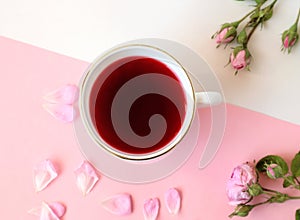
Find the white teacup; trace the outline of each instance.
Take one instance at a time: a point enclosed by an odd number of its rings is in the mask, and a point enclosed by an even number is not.
[[[104,149],[110,154],[127,160],[142,161],[160,157],[175,148],[189,130],[197,108],[203,106],[219,104],[222,100],[220,93],[214,91],[204,92],[196,92],[189,75],[185,69],[171,54],[157,47],[141,44],[128,44],[113,49],[98,58],[91,64],[81,82],[80,87],[79,110],[85,128],[89,135],[98,146]]]

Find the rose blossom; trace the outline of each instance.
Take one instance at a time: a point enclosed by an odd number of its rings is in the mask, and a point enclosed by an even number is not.
[[[251,196],[248,191],[249,187],[253,184],[257,182],[257,175],[255,169],[247,163],[243,163],[245,164],[240,165],[235,168],[234,169],[230,178],[227,183],[227,185],[226,190],[230,205],[234,205],[244,204],[248,202],[251,198]]]

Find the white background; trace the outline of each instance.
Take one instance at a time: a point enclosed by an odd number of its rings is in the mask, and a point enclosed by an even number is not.
[[[265,24],[264,28],[256,31],[249,45],[249,49],[253,56],[250,72],[245,71],[236,76],[230,66],[224,67],[228,60],[231,47],[216,49],[214,41],[209,38],[219,28],[222,23],[237,20],[252,9],[250,0],[243,2],[232,0],[212,0],[208,1],[200,0],[153,0],[149,1],[141,0],[49,0],[0,0],[0,35],[11,38],[66,55],[90,62],[103,51],[119,43],[129,40],[153,37],[174,40],[189,46],[205,59],[219,78],[223,87],[225,96],[227,102],[267,114],[294,123],[300,124],[300,73],[299,69],[300,59],[300,45],[296,46],[290,55],[280,53],[281,41],[281,34],[285,29],[289,28],[294,21],[300,4],[298,0],[279,0],[274,10],[273,18]]]

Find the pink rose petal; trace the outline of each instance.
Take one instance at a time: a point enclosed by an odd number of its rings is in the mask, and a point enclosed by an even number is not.
[[[181,200],[180,193],[174,188],[170,188],[165,194],[165,200],[166,206],[170,214],[177,214],[179,212],[181,204]]]
[[[86,161],[84,161],[79,168],[75,170],[76,180],[77,187],[78,187],[83,194],[84,195],[88,194],[92,189],[96,183],[99,179],[93,167]]]
[[[297,38],[295,38],[290,41],[289,36],[285,36],[287,37],[285,38],[283,44],[286,49],[295,45]]]
[[[124,193],[126,194],[118,194],[111,197],[107,199],[102,202],[103,207],[111,213],[115,215],[117,215],[121,216],[128,215],[132,213],[132,202],[131,195]]]
[[[289,46],[289,38],[287,35],[285,39],[284,38],[284,43],[283,44],[285,48],[288,48]]]
[[[58,175],[54,166],[52,162],[48,159],[47,159],[36,165],[36,166],[34,169],[34,181],[35,189],[37,192],[41,191],[47,187]]]
[[[72,122],[75,117],[75,112],[73,106],[64,104],[44,104],[43,106],[46,111],[50,113],[53,117],[64,122],[69,123],[67,122]]]
[[[72,105],[78,98],[78,87],[75,85],[67,84],[47,94],[43,97],[44,99],[45,100],[50,103],[56,103]]]
[[[39,217],[40,220],[60,220],[60,219],[65,213],[65,207],[60,203],[56,202],[48,204],[46,202],[42,202],[42,205],[38,207],[32,209],[28,211],[28,213]],[[58,212],[59,214],[59,215],[57,214]]]
[[[229,205],[235,206],[246,203],[251,199],[251,195],[248,193],[247,188],[247,187],[239,185],[236,185],[234,181],[230,180],[227,182],[227,186],[226,191],[229,202]]]
[[[61,218],[63,215],[64,217],[64,215],[66,211],[66,209],[64,205],[58,202],[51,202],[50,204],[49,202],[49,206],[56,215],[57,217]]]
[[[143,208],[144,218],[146,220],[156,220],[158,216],[159,208],[160,207],[158,198],[150,198],[144,202],[144,210]]]

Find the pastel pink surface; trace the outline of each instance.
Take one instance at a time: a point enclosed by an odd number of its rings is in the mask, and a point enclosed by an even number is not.
[[[100,180],[91,193],[84,197],[77,189],[74,171],[84,159],[79,150],[73,130],[72,124],[65,124],[52,118],[42,107],[42,97],[48,92],[67,83],[77,84],[88,63],[51,52],[12,40],[0,36],[0,67],[1,77],[0,98],[1,102],[0,127],[1,136],[0,143],[0,171],[1,219],[31,220],[36,218],[28,214],[28,210],[39,205],[43,201],[49,202],[58,201],[66,206],[66,213],[62,219],[69,220],[96,219],[121,219],[139,220],[143,218],[143,204],[145,199],[156,197],[163,201],[165,191],[172,187],[178,189],[182,196],[182,202],[179,214],[171,217],[163,203],[159,214],[158,219],[186,219],[191,220],[212,219],[227,219],[233,208],[228,203],[225,192],[226,182],[234,166],[249,160],[258,159],[267,154],[279,154],[289,159],[299,150],[300,136],[300,126],[298,126],[232,105],[227,104],[227,125],[223,141],[215,158],[209,166],[202,170],[198,169],[199,159],[209,135],[210,121],[210,109],[200,109],[199,114],[201,123],[200,136],[196,149],[186,164],[169,177],[157,182],[141,185],[134,185],[121,183],[102,176]],[[300,207],[300,201],[291,201],[284,204],[273,204],[266,207],[260,207],[253,211],[247,219],[258,220],[272,219],[277,220],[294,218],[294,211]],[[47,158],[51,159],[56,165],[60,176],[43,191],[36,194],[33,183],[33,168],[36,163]],[[101,201],[117,193],[131,193],[133,202],[133,213],[128,216],[114,216],[101,207]]]

